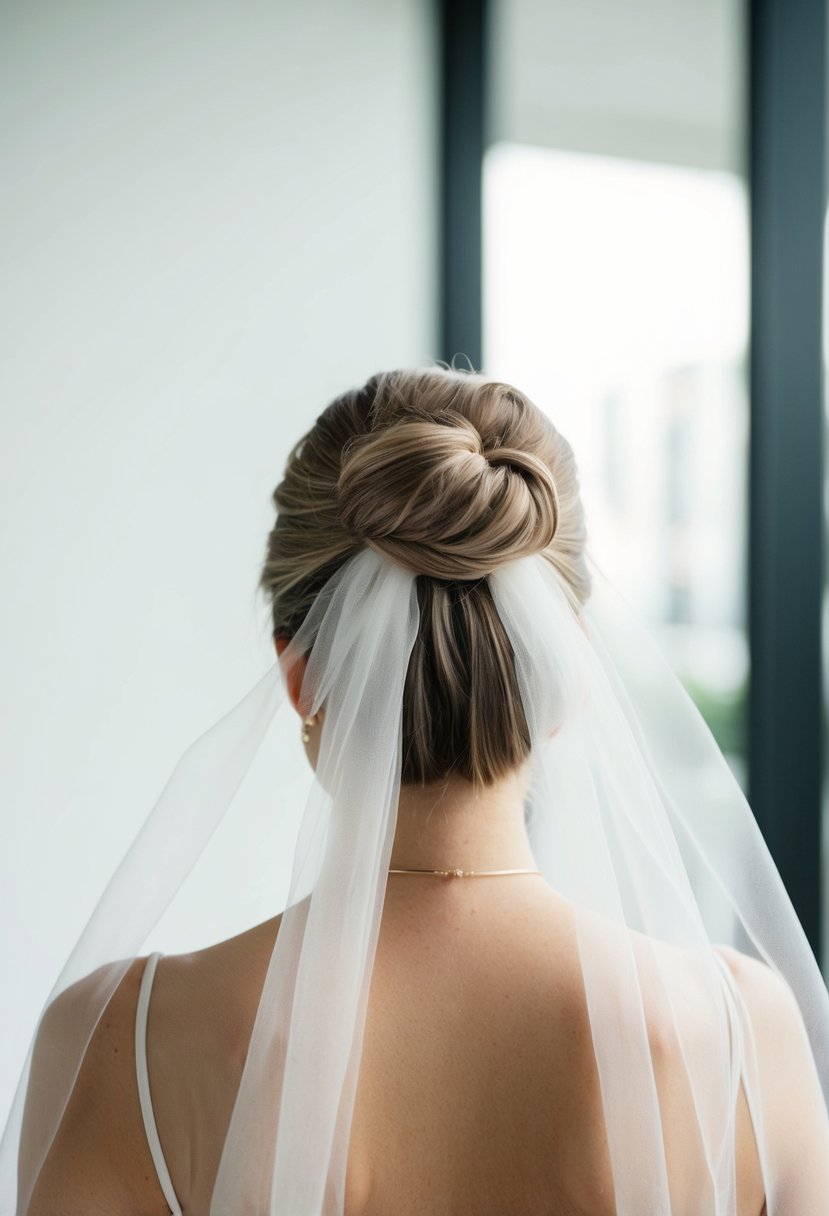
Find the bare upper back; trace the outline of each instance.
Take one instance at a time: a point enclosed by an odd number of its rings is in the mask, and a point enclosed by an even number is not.
[[[411,1213],[493,1216],[570,1213],[600,1216],[615,1211],[601,1101],[571,907],[543,882],[510,883],[389,886],[375,961],[349,1151],[346,1216],[406,1216]],[[185,1211],[205,1211],[278,921],[191,956],[162,959],[148,1027],[158,1129]],[[694,1114],[677,1081],[682,1069],[656,1001],[649,1016],[649,1035],[661,1103],[675,1212],[699,1211],[699,1169],[686,1130]],[[749,1115],[742,1092],[738,1117],[739,1216],[759,1216],[763,1193]]]
[[[375,960],[349,1152],[345,1216],[406,1216],[410,1213],[459,1216],[608,1215],[615,1211],[602,1108],[571,907],[539,879],[507,883],[389,886]],[[162,957],[157,970],[148,1019],[148,1055],[154,1108],[161,1144],[184,1212],[205,1213],[280,917],[196,954]],[[674,1213],[697,1211],[699,1177],[686,1133],[688,1113],[678,1081],[682,1069],[655,1002],[648,1029],[663,1117]],[[112,1105],[139,1107],[127,1066],[115,1083],[105,1068],[113,1025],[124,1024],[122,1054],[127,1058],[140,960],[118,990],[88,1054],[85,1085],[97,1090],[96,1110],[103,1121]],[[738,1216],[759,1216],[763,1202],[762,1182],[748,1110],[741,1090],[737,1113]],[[134,1157],[147,1186],[137,1201],[133,1179],[129,1204],[120,1209],[113,1193],[101,1210],[162,1213],[166,1208],[131,1119],[131,1133],[119,1150]],[[61,1192],[66,1214],[95,1208],[68,1206],[65,1176]],[[50,1164],[53,1173],[68,1168],[58,1155]],[[71,1112],[62,1142],[71,1144]]]

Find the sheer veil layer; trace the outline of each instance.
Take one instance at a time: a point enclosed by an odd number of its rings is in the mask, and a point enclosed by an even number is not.
[[[249,842],[215,896],[235,909],[250,907],[250,891],[284,912],[268,966],[212,1195],[211,1216],[331,1216],[344,1212],[346,1164],[367,1004],[395,826],[401,770],[403,688],[419,624],[417,575],[365,547],[329,578],[287,650],[235,706],[186,750],[111,880],[51,991],[29,1047],[0,1149],[0,1216],[25,1213],[99,1017],[131,963],[172,915],[185,922],[195,906],[201,861],[219,837]],[[737,950],[795,1012],[807,1049],[822,1120],[829,1102],[829,999],[820,971],[741,789],[700,714],[650,635],[610,582],[591,561],[592,595],[577,613],[554,564],[539,554],[510,561],[486,576],[512,649],[531,742],[531,784],[525,815],[536,864],[550,884],[572,903],[605,1120],[617,1211],[622,1216],[667,1216],[672,1211],[669,1162],[653,1050],[654,1023],[682,1066],[684,1100],[694,1133],[686,1139],[699,1181],[698,1216],[736,1216],[735,1111],[741,1082],[752,1114],[770,1216],[794,1214],[773,1145],[771,1100],[752,1012],[729,965],[729,948]],[[301,699],[308,714],[324,708],[317,772],[299,777],[300,757],[286,750],[286,676],[308,654]],[[263,754],[274,761],[275,781],[253,797],[246,779]],[[829,1193],[816,1181],[796,1216],[829,1213]],[[292,848],[260,828],[290,827]]]

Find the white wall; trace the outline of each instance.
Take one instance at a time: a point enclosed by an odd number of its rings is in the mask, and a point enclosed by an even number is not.
[[[0,198],[3,328],[0,391],[0,801],[1,969],[15,979],[1,1006],[0,1116],[8,1102],[38,1009],[109,875],[185,745],[242,695],[271,661],[267,608],[254,592],[272,512],[269,499],[291,445],[335,394],[380,368],[423,361],[434,355],[435,117],[431,6],[412,0],[138,4],[63,1],[6,5],[0,58],[3,188]]]

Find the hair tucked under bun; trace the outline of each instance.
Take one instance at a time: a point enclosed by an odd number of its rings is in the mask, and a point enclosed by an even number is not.
[[[416,573],[421,625],[408,668],[403,707],[403,782],[432,782],[453,773],[486,785],[516,768],[529,753],[529,739],[509,642],[496,611],[485,574],[513,558],[539,552],[558,569],[575,612],[590,596],[590,578],[584,555],[586,533],[572,449],[550,420],[518,389],[473,373],[433,367],[383,372],[332,402],[290,454],[284,478],[272,495],[277,512],[260,581],[271,599],[275,634],[293,635],[323,584],[346,559],[367,544]]]
[[[352,536],[414,571],[442,579],[475,579],[513,558],[545,550],[554,540],[559,518],[558,498],[551,469],[533,452],[502,444],[501,436],[483,436],[468,418],[452,409],[427,417],[406,418],[348,442],[338,483],[340,521]]]

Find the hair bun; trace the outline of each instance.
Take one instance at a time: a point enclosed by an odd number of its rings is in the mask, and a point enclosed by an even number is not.
[[[545,462],[531,452],[497,445],[485,448],[479,430],[464,416],[450,409],[427,417],[404,418],[351,440],[345,450],[337,488],[340,519],[349,533],[412,571],[444,579],[475,579],[504,563],[545,549],[552,541],[558,527],[559,505],[553,474]]]

